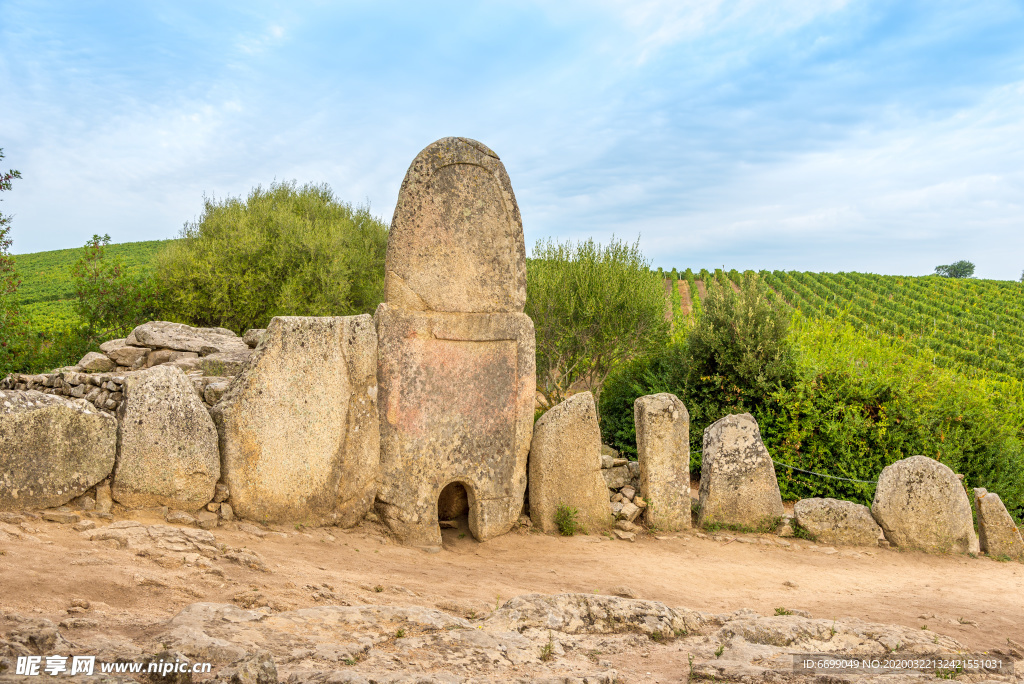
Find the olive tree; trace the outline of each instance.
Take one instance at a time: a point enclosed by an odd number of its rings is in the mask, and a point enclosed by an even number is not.
[[[588,239],[579,243],[544,240],[537,242],[528,263],[526,312],[535,324],[538,387],[549,407],[563,400],[572,385],[583,380],[598,399],[604,379],[615,366],[665,343],[668,331],[662,282],[640,251],[638,241],[630,245],[612,237],[607,247]]]
[[[184,227],[181,237],[158,255],[154,278],[163,317],[194,324],[227,327],[240,333],[249,328],[262,328],[276,315],[333,316],[372,312],[383,297],[384,260],[388,227],[365,208],[356,208],[335,198],[328,185],[304,185],[289,182],[254,188],[246,198],[205,199],[201,219]]]

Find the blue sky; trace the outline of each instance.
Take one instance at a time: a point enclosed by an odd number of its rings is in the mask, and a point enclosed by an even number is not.
[[[330,184],[336,195],[390,220],[402,177],[417,152],[437,138],[455,134],[481,140],[503,157],[522,212],[528,251],[538,239],[637,239],[654,266],[855,271],[917,275],[962,258],[975,262],[978,277],[1018,279],[1024,266],[1024,3],[1017,1],[657,1],[386,3],[107,3],[0,0],[0,164],[23,173],[0,207],[13,216],[14,254],[80,246],[94,233],[109,233],[115,242],[170,238],[201,213],[203,198],[245,195],[253,186],[283,179]]]

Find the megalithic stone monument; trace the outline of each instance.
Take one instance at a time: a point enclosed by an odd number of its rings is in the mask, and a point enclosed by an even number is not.
[[[451,136],[429,145],[413,161],[401,186],[387,245],[384,301],[375,314],[379,342],[378,385],[381,443],[381,464],[376,509],[383,522],[402,543],[430,549],[441,546],[437,501],[444,487],[455,482],[465,487],[469,505],[468,519],[471,532],[480,542],[509,531],[523,507],[527,459],[532,434],[535,388],[535,337],[532,321],[523,311],[526,294],[526,258],[521,218],[506,170],[497,155],[479,142]]]

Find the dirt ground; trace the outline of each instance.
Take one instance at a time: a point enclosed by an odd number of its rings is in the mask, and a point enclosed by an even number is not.
[[[99,621],[98,629],[130,636],[153,630],[185,606],[198,601],[242,603],[261,600],[279,610],[336,603],[434,606],[447,600],[482,615],[510,597],[530,593],[613,593],[624,585],[638,597],[712,613],[748,608],[769,616],[778,608],[802,610],[817,618],[857,617],[871,622],[899,624],[945,634],[978,651],[1006,646],[1007,637],[1024,642],[1024,564],[958,555],[932,555],[879,548],[831,549],[791,538],[789,548],[778,546],[776,537],[751,535],[706,537],[690,532],[656,536],[640,535],[635,543],[594,535],[567,538],[541,535],[523,528],[483,544],[474,540],[466,528],[443,530],[444,550],[433,554],[398,546],[385,538],[377,524],[365,523],[354,529],[267,527],[267,536],[256,536],[233,522],[213,530],[218,542],[255,551],[265,559],[269,574],[229,563],[217,574],[186,565],[159,564],[132,551],[90,541],[67,525],[33,520],[36,540],[16,539],[0,545],[0,609],[59,621],[67,617],[72,598],[90,601],[89,617]],[[118,515],[147,524],[164,524],[154,511]],[[648,658],[641,666],[655,680],[660,663]],[[616,667],[635,670],[639,663],[615,662]],[[679,670],[675,660],[663,666]]]

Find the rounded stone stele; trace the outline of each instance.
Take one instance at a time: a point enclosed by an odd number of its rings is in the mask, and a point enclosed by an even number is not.
[[[884,468],[879,476],[871,513],[883,530],[887,540],[897,547],[938,553],[971,551],[977,542],[969,499],[961,481],[950,468],[934,459],[921,455],[916,455],[898,461]]]
[[[411,164],[401,186],[389,235],[386,255],[385,300],[395,308],[422,311],[480,313],[523,312],[526,293],[526,255],[521,219],[508,174],[497,155],[479,142],[458,136],[438,140],[421,151]]]
[[[724,417],[706,428],[703,437],[703,453],[699,497],[698,525],[720,524],[751,528],[767,527],[781,519],[784,509],[772,460],[762,441],[756,420],[749,414],[738,414]]]

